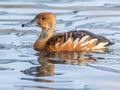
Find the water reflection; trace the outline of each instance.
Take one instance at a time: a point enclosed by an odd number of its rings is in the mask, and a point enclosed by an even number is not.
[[[38,62],[41,63],[41,61],[44,61],[48,63],[59,64],[63,64],[78,65],[86,65],[87,63],[94,62],[97,60],[95,59],[88,53],[82,52],[84,53],[76,52],[58,52],[56,53],[52,52],[54,53],[48,52],[41,52],[36,54],[39,56]]]
[[[37,61],[39,62],[39,66],[33,67],[30,68],[23,71],[22,72],[27,75],[39,77],[37,76],[46,76],[61,75],[59,74],[54,72],[54,66],[55,68],[54,64],[62,64],[77,65],[87,65],[87,63],[92,63],[97,61],[94,57],[93,59],[89,53],[70,52],[56,52],[58,53],[51,52],[53,53],[49,52],[45,52],[43,51],[36,54],[39,56],[39,57]],[[40,79],[39,81],[41,81]]]
[[[41,62],[41,66],[32,67],[23,71],[22,72],[27,75],[38,77],[39,76],[53,76],[54,74],[54,64],[48,63],[44,63],[43,66]]]
[[[52,83],[56,81],[52,80],[42,79],[37,79],[25,78],[21,78],[22,80],[26,80],[38,82],[43,82]]]

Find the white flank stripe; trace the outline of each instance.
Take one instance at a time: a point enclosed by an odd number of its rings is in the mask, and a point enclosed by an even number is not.
[[[107,43],[109,42],[103,42],[105,43],[102,42],[100,43],[94,47],[92,48],[95,49],[106,48],[105,45],[109,44]]]
[[[83,46],[88,45],[86,44],[91,44],[95,41],[97,41],[97,39],[91,39],[91,40],[81,44]]]
[[[57,46],[60,44],[60,43],[59,42],[54,45]]]
[[[74,44],[73,48],[75,48],[79,41],[79,38],[78,38],[72,43]]]
[[[90,36],[87,35],[87,36],[82,37],[80,41],[78,42],[81,43],[85,42],[86,39],[90,37]]]
[[[68,39],[61,47],[65,46],[67,43],[72,43],[73,40],[70,36]]]

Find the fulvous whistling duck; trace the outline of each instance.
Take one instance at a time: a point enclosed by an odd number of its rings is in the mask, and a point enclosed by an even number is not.
[[[27,23],[23,24],[22,23],[22,27],[29,26],[34,26],[36,25],[42,29],[42,31],[39,37],[34,44],[34,49],[40,51],[38,50],[42,50],[54,52],[64,51],[68,51],[75,52],[73,51],[86,52],[102,52],[106,50],[107,48],[108,50],[108,45],[109,45],[113,44],[106,38],[102,36],[96,35],[88,31],[81,30],[77,31],[72,31],[56,34],[54,34],[54,30],[56,25],[56,18],[54,14],[49,12],[43,12],[45,13],[41,13],[36,16],[33,20]]]

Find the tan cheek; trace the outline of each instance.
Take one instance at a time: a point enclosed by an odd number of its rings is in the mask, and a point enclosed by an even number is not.
[[[48,23],[44,22],[45,23],[41,23],[41,25],[40,25],[42,29],[48,29],[49,27]]]

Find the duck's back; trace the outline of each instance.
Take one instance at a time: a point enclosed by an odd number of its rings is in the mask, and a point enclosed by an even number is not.
[[[72,31],[58,34],[54,35],[48,40],[46,46],[47,44],[47,50],[50,51],[73,51],[88,52],[102,52],[106,50],[108,45],[109,45],[113,44],[106,38],[102,36],[96,35],[88,31],[84,31],[80,30],[81,31]]]

